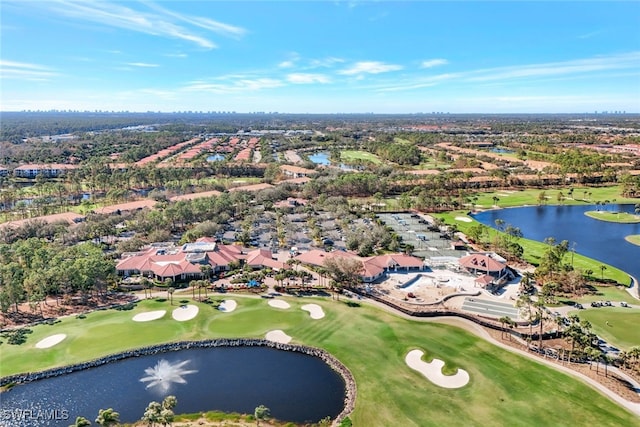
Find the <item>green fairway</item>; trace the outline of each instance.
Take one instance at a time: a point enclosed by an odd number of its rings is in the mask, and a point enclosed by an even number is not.
[[[365,151],[357,150],[344,150],[340,152],[341,160],[348,162],[352,162],[358,160],[370,162],[376,164],[381,164],[382,162],[377,156],[371,153]]]
[[[605,265],[606,269],[602,278],[614,280],[620,284],[626,286],[630,286],[630,278],[629,274],[617,268],[594,259],[586,257],[577,253],[565,255],[565,262],[571,264],[575,269],[584,271],[589,270],[596,272],[599,277],[601,271],[600,266]],[[479,223],[475,219],[467,215],[467,211],[453,211],[440,214],[436,214],[433,216],[440,218],[448,224],[455,224],[459,230],[466,234],[468,229]],[[517,241],[524,248],[524,260],[534,265],[538,265],[542,256],[548,247],[545,243],[523,238]],[[465,217],[466,215],[472,222],[464,222],[454,219],[457,217]],[[490,227],[489,232],[491,236],[500,232]]]
[[[639,203],[640,199],[635,198],[626,198],[621,195],[621,186],[614,186],[593,188],[589,187],[580,187],[574,186],[572,196],[569,195],[570,187],[540,190],[538,189],[533,189],[513,191],[501,191],[473,194],[478,199],[473,202],[479,207],[484,208],[490,208],[495,205],[494,196],[499,199],[497,203],[498,207],[514,207],[518,206],[543,204],[556,205],[562,204],[567,205],[594,205],[598,202],[602,202],[628,204]],[[541,194],[544,190],[544,199],[540,199]],[[559,193],[562,193],[562,199],[559,198]]]
[[[640,310],[632,308],[616,307],[601,307],[591,309],[572,312],[572,314],[576,314],[582,319],[588,320],[592,324],[593,330],[596,334],[614,346],[622,350],[627,350],[631,347],[640,345]]]
[[[584,214],[588,216],[588,217],[603,221],[619,223],[640,223],[640,215],[636,215],[628,213],[623,212],[601,211],[588,211]]]
[[[205,304],[195,303],[201,310],[195,319],[183,323],[172,320],[170,303],[148,300],[140,302],[132,311],[107,310],[91,313],[84,319],[69,317],[54,325],[35,326],[24,345],[18,346],[2,344],[1,376],[69,364],[132,348],[173,341],[222,337],[263,337],[268,330],[281,329],[299,343],[326,349],[346,365],[354,375],[358,392],[355,410],[351,417],[354,426],[441,426],[446,425],[547,426],[600,425],[604,426],[639,425],[638,418],[575,378],[505,350],[453,326],[408,320],[364,303],[358,307],[349,307],[342,301],[314,298],[286,298],[292,308],[285,310],[270,308],[265,299],[233,296],[239,306],[233,313],[222,313]],[[470,384],[459,389],[441,389],[405,365],[404,357],[411,349],[420,349],[427,354],[426,360],[436,358],[444,360],[448,371],[461,367],[470,374]],[[35,349],[36,343],[48,335],[66,333],[68,338],[50,349]],[[139,323],[131,321],[135,314],[163,309],[168,311],[162,319]],[[326,317],[314,321],[299,307],[312,301],[323,307]]]
[[[625,237],[625,240],[633,244],[640,246],[640,235],[630,235]]]

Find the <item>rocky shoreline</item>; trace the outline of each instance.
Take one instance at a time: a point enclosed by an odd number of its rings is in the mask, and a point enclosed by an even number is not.
[[[30,373],[19,374],[0,378],[0,387],[15,384],[21,384],[43,379],[55,377],[100,366],[109,363],[129,358],[158,354],[195,348],[201,348],[255,346],[267,347],[285,351],[292,351],[319,358],[342,377],[345,384],[345,394],[343,410],[337,416],[334,423],[339,422],[353,411],[355,404],[357,390],[355,381],[349,369],[331,354],[322,349],[306,346],[279,343],[263,339],[214,339],[201,341],[183,341],[163,344],[135,349],[107,356],[93,360],[68,366]]]

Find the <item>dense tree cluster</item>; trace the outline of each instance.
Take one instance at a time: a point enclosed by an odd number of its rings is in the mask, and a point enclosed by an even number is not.
[[[102,249],[97,245],[87,242],[68,247],[50,243],[42,239],[32,238],[9,244],[0,244],[0,310],[5,314],[12,308],[17,313],[21,303],[28,302],[35,313],[46,301],[46,296],[69,297],[78,293],[86,300],[92,293],[102,294],[106,291],[108,284],[113,281],[115,274],[114,263],[104,257]]]
[[[371,141],[366,144],[366,149],[371,152],[377,155],[383,159],[400,165],[418,165],[421,161],[421,153],[418,147],[414,144],[410,142],[396,142],[391,135],[386,135],[386,137],[381,137],[377,140]]]

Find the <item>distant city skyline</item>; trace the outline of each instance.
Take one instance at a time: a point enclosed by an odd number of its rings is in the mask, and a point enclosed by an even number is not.
[[[213,111],[307,113],[549,113],[640,112],[640,2],[504,2],[278,1],[155,1],[37,1],[3,0],[0,4],[0,110],[157,111]]]

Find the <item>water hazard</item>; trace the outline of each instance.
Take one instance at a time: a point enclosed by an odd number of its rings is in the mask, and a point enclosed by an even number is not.
[[[496,219],[502,219],[507,224],[520,228],[525,238],[541,241],[549,237],[555,238],[557,242],[567,239],[570,248],[581,254],[614,266],[628,273],[640,280],[640,247],[627,242],[624,238],[628,235],[640,234],[640,224],[628,224],[614,223],[597,220],[586,216],[585,212],[604,208],[593,205],[589,206],[539,206],[503,209],[487,211],[474,215],[475,219],[494,228]],[[632,213],[634,209],[634,205],[608,205],[607,210]],[[564,261],[570,263],[570,253]]]
[[[218,347],[192,349],[127,359],[90,369],[17,386],[2,395],[0,405],[0,426],[69,426],[77,416],[83,416],[93,422],[100,409],[112,408],[119,413],[121,422],[133,422],[140,419],[150,401],[161,401],[167,395],[176,395],[178,402],[175,413],[194,413],[210,410],[220,410],[228,412],[252,413],[256,407],[262,404],[270,408],[273,417],[298,423],[316,422],[327,416],[335,417],[342,411],[345,396],[344,379],[319,358],[295,352],[278,350],[265,347]]]

